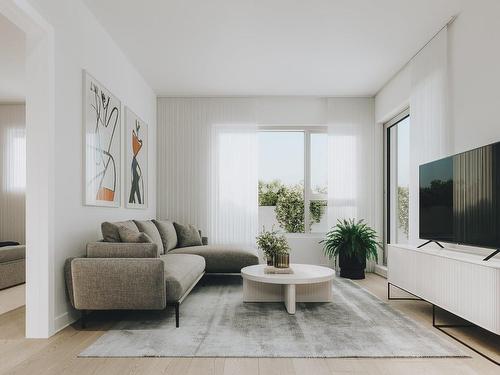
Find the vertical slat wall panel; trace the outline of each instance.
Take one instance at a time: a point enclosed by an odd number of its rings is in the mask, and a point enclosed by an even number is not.
[[[158,165],[157,174],[157,216],[161,219],[169,219],[192,224],[198,227],[205,233],[211,233],[209,206],[211,197],[210,184],[211,180],[210,165],[212,126],[224,124],[246,124],[255,122],[255,98],[159,98],[157,104],[158,117],[157,144]]]
[[[15,241],[25,244],[25,184],[26,180],[25,167],[26,158],[25,137],[25,104],[0,104],[0,143],[1,147],[0,162],[0,177],[1,181],[0,190],[0,241]]]

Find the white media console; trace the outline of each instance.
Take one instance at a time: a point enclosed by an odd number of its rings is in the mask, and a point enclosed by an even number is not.
[[[496,334],[500,334],[500,255],[487,261],[483,261],[484,256],[445,249],[441,249],[429,247],[421,248],[405,245],[388,245],[388,282],[418,297],[467,320]]]

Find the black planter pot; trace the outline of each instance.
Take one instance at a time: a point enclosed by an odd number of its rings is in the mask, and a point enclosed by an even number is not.
[[[346,278],[357,280],[365,278],[366,258],[362,262],[356,257],[352,257],[341,254],[339,256],[340,276]]]

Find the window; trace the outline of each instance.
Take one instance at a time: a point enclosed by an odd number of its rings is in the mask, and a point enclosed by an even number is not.
[[[385,125],[386,183],[385,181],[386,203],[386,229],[385,231],[386,243],[408,243],[409,225],[409,173],[410,169],[409,165],[410,129],[410,120],[409,111],[406,111],[396,117]],[[387,261],[386,256],[384,253],[384,265]]]
[[[305,233],[326,232],[328,228],[326,215],[328,175],[327,165],[328,155],[328,142],[326,130],[321,128],[296,128],[284,130],[280,128],[264,128],[259,131],[258,141],[259,145],[259,226],[268,229],[274,228],[288,233]]]

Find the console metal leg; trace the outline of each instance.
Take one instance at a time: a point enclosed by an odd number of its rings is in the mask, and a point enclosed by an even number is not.
[[[442,328],[451,328],[472,327],[476,325],[472,324],[460,324],[456,325],[452,324],[436,324],[436,311],[438,306],[432,304],[432,323],[433,327],[437,329],[451,338],[455,340],[486,359],[494,363],[500,367],[500,362],[499,362],[476,349],[450,333]]]
[[[390,300],[421,300],[419,301],[423,300],[417,296],[414,296],[417,298],[405,297],[391,297],[390,293],[390,289],[391,285],[412,295],[414,295],[406,290],[388,282],[387,285],[387,299]]]

